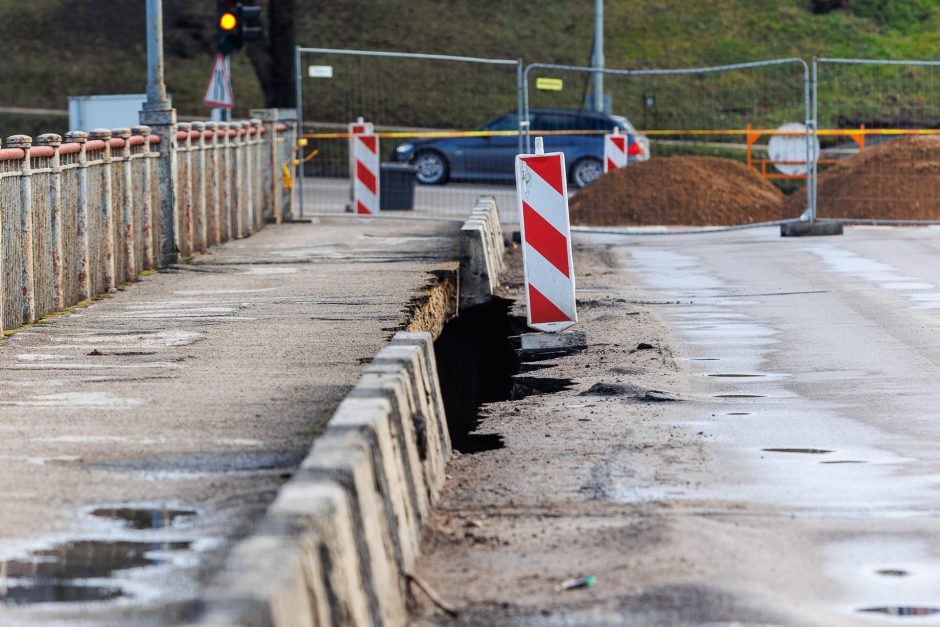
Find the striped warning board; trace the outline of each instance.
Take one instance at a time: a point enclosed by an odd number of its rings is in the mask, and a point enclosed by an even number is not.
[[[374,125],[370,122],[366,122],[363,117],[358,117],[356,121],[348,124],[348,163],[350,176],[349,195],[353,207],[355,207],[355,163],[354,159],[355,143],[355,136],[362,134],[374,134]]]
[[[361,116],[357,121],[349,124],[349,135],[368,134],[374,134],[374,125],[370,122],[366,122]]]
[[[628,162],[628,151],[632,138],[630,135],[621,135],[616,128],[614,134],[605,134],[604,147],[604,172],[606,173],[626,166]]]
[[[575,295],[575,281],[571,245],[565,160],[563,153],[542,153],[542,138],[536,138],[536,154],[516,156],[516,176],[525,279],[528,325],[537,330],[553,332],[564,330],[577,322]]]
[[[354,163],[353,172],[354,179],[353,190],[353,204],[356,214],[366,217],[377,215],[380,209],[379,171],[379,138],[373,134],[363,134],[355,136],[353,146],[353,159]]]

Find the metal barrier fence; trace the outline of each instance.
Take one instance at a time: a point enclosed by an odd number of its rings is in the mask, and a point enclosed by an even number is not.
[[[608,107],[619,115],[618,128],[638,142],[654,159],[640,166],[630,165],[587,185],[571,195],[571,223],[584,227],[645,227],[658,226],[704,228],[745,227],[793,222],[811,211],[811,186],[802,187],[802,179],[812,178],[812,130],[808,123],[797,131],[776,130],[785,123],[801,124],[810,120],[810,78],[808,66],[801,59],[790,58],[712,67],[657,70],[603,70]],[[564,151],[570,180],[576,181],[581,170],[592,169],[595,177],[603,171],[603,135],[613,129],[567,128],[554,112],[582,107],[593,68],[539,63],[528,65],[524,73],[524,115],[530,122],[529,138],[544,135],[546,152]],[[781,175],[774,185],[758,172],[767,166],[750,156],[772,137],[785,137],[797,153],[787,164],[798,169],[797,175]]]
[[[0,269],[1,329],[12,329],[112,290],[159,265],[164,221],[160,216],[159,138],[147,127],[74,131],[64,135],[44,134],[34,144],[28,135],[11,136],[0,151],[0,217],[2,221]],[[293,197],[281,170],[289,164],[293,167],[294,126],[277,122],[277,110],[260,110],[265,121],[179,123],[174,144],[178,174],[174,246],[184,258],[235,237],[245,237],[262,226],[265,220],[280,221],[291,216]]]
[[[399,210],[398,215],[465,218],[481,194],[498,196],[501,207],[514,207],[513,161],[522,146],[519,126],[521,61],[444,55],[310,48],[296,49],[297,97],[307,144],[301,166],[302,206],[306,214],[343,212],[351,202],[349,124],[361,118],[373,125],[379,141],[381,167],[379,189],[383,211]]]
[[[818,164],[819,176],[813,179],[818,220],[892,224],[940,224],[940,115],[940,62],[927,61],[816,58],[812,62],[814,117],[818,122],[817,136],[822,148]]]

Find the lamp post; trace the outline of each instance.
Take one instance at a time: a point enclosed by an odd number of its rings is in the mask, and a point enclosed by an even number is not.
[[[164,78],[163,32],[162,0],[146,0],[146,12],[148,73],[147,100],[139,116],[141,124],[149,126],[160,139],[158,147],[158,176],[156,182],[159,190],[161,235],[160,266],[166,266],[178,262],[177,221],[177,210],[176,201],[178,185],[177,144],[176,134],[177,116],[167,96]]]
[[[603,28],[604,24],[603,9],[604,4],[602,0],[595,0],[594,43],[592,58],[592,67],[596,70],[602,70],[604,66],[603,43]],[[603,71],[595,71],[593,74],[593,107],[595,111],[602,112],[604,109],[604,102]]]

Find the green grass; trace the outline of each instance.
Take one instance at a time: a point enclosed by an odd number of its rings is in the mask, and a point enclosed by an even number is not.
[[[784,57],[838,56],[884,58],[940,58],[940,4],[935,0],[682,0],[606,1],[606,63],[615,68],[691,67]],[[298,43],[308,46],[430,52],[585,65],[591,53],[592,16],[589,2],[565,2],[401,0],[297,0]],[[5,0],[0,3],[0,35],[11,54],[0,67],[0,106],[66,108],[68,95],[143,92],[146,84],[144,3],[111,0]],[[439,63],[309,58],[309,62],[335,65],[335,79],[305,79],[306,118],[343,123],[360,114],[386,125],[468,128],[515,106],[514,75],[511,69]],[[803,120],[801,67],[796,66],[733,74],[660,78],[607,78],[615,111],[648,128],[734,128],[749,123],[760,126]],[[879,69],[862,72],[826,66],[821,73],[821,120],[825,125],[869,123],[940,124],[940,70]],[[167,85],[183,118],[208,115],[200,101],[213,60],[212,1],[165,0]],[[262,94],[244,52],[232,58],[237,116],[263,104]],[[585,75],[542,72],[566,80],[563,92],[532,92],[532,105],[579,106],[587,84]],[[64,132],[66,120],[55,116],[0,116],[0,134]],[[655,93],[656,109],[644,111],[642,94]],[[841,7],[823,14],[813,13],[813,4]]]

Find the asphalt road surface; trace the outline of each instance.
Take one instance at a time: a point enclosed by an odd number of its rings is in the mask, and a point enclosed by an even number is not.
[[[394,211],[387,214],[404,216],[413,215],[437,217],[464,218],[469,214],[480,196],[492,196],[496,198],[497,204],[503,222],[517,222],[515,188],[513,184],[485,183],[452,183],[442,185],[415,185],[414,211]],[[305,213],[343,213],[350,197],[349,178],[336,178],[306,177],[305,182]]]
[[[569,389],[488,405],[478,432],[501,435],[506,447],[457,457],[442,502],[426,538],[419,574],[461,611],[456,621],[467,624],[616,624],[649,625],[754,624],[807,625],[940,624],[940,562],[940,229],[849,228],[843,237],[781,239],[775,229],[691,236],[645,237],[578,236],[576,254],[581,324],[591,344],[586,352],[542,363],[524,375],[550,381],[571,380]],[[420,623],[447,623],[453,620],[424,601],[415,616]],[[592,587],[558,590],[565,579],[596,576]]]

